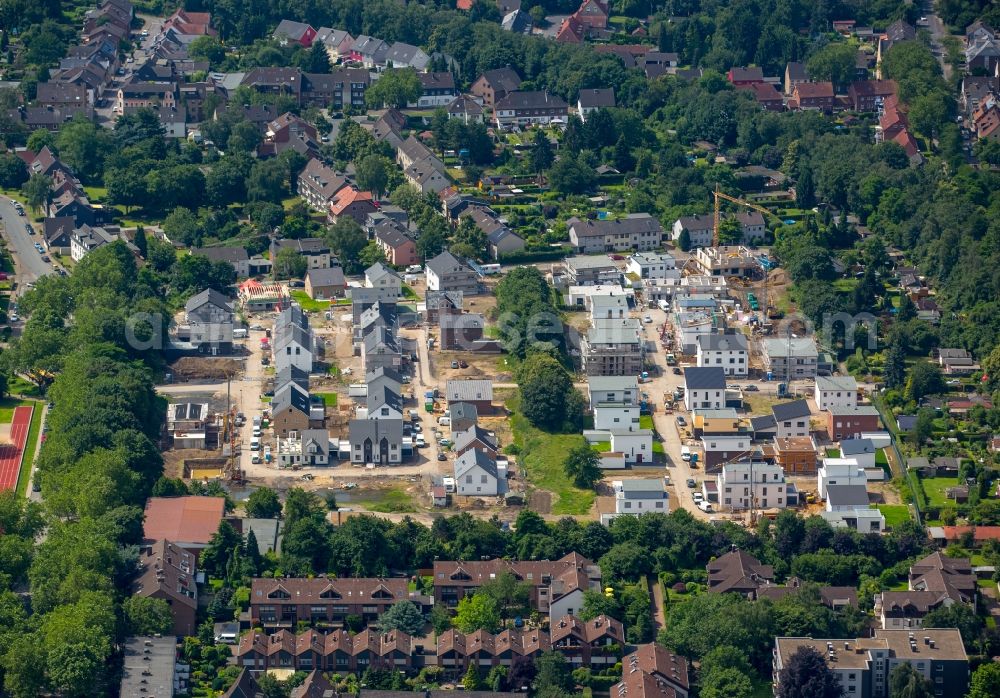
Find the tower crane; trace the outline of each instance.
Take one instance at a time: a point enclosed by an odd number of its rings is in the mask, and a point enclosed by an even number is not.
[[[750,209],[755,210],[765,215],[772,215],[771,211],[765,208],[739,198],[731,196],[721,192],[717,183],[714,193],[713,247],[719,247],[720,210],[721,200],[725,200]]]

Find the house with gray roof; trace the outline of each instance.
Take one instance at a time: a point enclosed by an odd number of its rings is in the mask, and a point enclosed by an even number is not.
[[[365,270],[365,283],[368,288],[379,289],[383,290],[387,297],[394,299],[398,298],[402,291],[402,279],[399,274],[389,267],[381,262],[378,262]]]
[[[571,243],[578,254],[589,254],[605,252],[649,251],[659,248],[663,243],[664,231],[659,221],[648,213],[631,213],[622,218],[599,220],[580,219],[576,217],[570,218],[567,223]]]
[[[233,304],[225,295],[213,289],[207,289],[190,298],[185,305],[186,325],[188,340],[199,352],[214,355],[232,352],[234,323]]]
[[[492,403],[493,397],[493,385],[491,379],[455,379],[446,381],[445,398],[449,405],[460,402],[468,403],[475,406],[479,415],[485,415],[492,414],[494,410]]]
[[[464,295],[477,295],[480,291],[479,278],[477,273],[465,262],[458,258],[446,249],[433,259],[427,261],[425,268],[425,276],[428,290],[433,291],[460,292]]]
[[[807,401],[803,399],[780,403],[772,405],[772,413],[777,426],[776,437],[781,438],[805,437],[810,435],[810,419],[811,411]]]
[[[425,71],[430,61],[430,56],[418,47],[404,42],[394,42],[386,55],[386,59],[387,65],[397,69],[410,67],[420,72]]]
[[[366,373],[378,368],[387,367],[395,369],[399,369],[402,364],[402,356],[397,338],[392,330],[384,326],[377,326],[362,339],[362,353]]]
[[[311,330],[300,325],[290,323],[280,326],[276,325],[273,334],[273,354],[275,369],[280,371],[290,364],[308,373],[313,373],[313,358],[314,340]]]
[[[367,419],[402,419],[403,413],[403,401],[399,394],[393,390],[391,386],[384,382],[379,385],[369,385],[366,399]]]
[[[278,438],[276,446],[277,453],[276,457],[280,467],[288,468],[326,466],[330,464],[330,455],[331,451],[329,434],[326,429],[306,429],[301,432],[289,433],[288,438]]]
[[[732,334],[703,334],[697,336],[697,366],[702,367],[711,366],[722,367],[727,376],[736,376],[740,377],[748,375],[749,364],[748,341],[746,335],[739,333]]]
[[[869,499],[866,486],[861,484],[851,484],[849,485],[829,485],[826,489],[827,498],[825,507],[828,512],[842,511],[869,506]]]
[[[385,385],[394,392],[401,395],[402,393],[403,377],[401,373],[392,367],[379,367],[365,373],[365,382],[369,390],[376,389],[381,385]]]
[[[817,374],[819,354],[815,341],[812,337],[786,338],[779,338],[763,339],[762,345],[766,369],[771,375],[774,380],[786,381],[790,380],[815,378]]]
[[[467,496],[497,496],[507,492],[506,469],[501,470],[498,466],[497,461],[485,451],[470,449],[456,459],[454,467],[457,494]]]
[[[577,103],[577,112],[580,117],[581,121],[585,123],[587,116],[591,114],[599,109],[612,108],[616,106],[614,90],[611,88],[589,88],[580,90]]]
[[[314,300],[326,300],[343,297],[346,292],[347,285],[343,270],[339,265],[327,268],[315,269],[309,269],[305,276],[305,290],[308,296]]]
[[[454,442],[453,450],[459,456],[471,449],[481,450],[495,456],[499,448],[499,443],[494,434],[475,424],[464,431],[455,430],[453,421],[452,437]],[[467,403],[459,403],[464,406],[475,408]]]
[[[294,383],[304,390],[308,390],[309,382],[309,374],[296,366],[289,364],[276,372],[274,384],[276,391],[288,383]]]
[[[684,371],[685,385],[685,393],[684,398],[685,406],[688,410],[701,409],[722,409],[725,405],[725,392],[726,376],[724,368],[717,366],[709,367],[689,367]]]
[[[349,424],[350,462],[356,464],[394,465],[402,462],[403,440],[402,419],[353,419]]]
[[[451,429],[453,434],[465,431],[474,427],[478,424],[478,411],[475,405],[469,403],[460,402],[449,405],[451,424]]]
[[[615,513],[606,513],[601,515],[601,523],[608,526],[612,520],[620,516],[637,516],[647,513],[669,513],[669,494],[664,488],[662,479],[657,478],[644,478],[640,479],[618,480],[613,482],[612,486],[615,496]]]
[[[277,436],[286,438],[290,432],[301,432],[313,426],[312,419],[312,401],[309,392],[293,382],[279,387],[275,392],[271,404],[271,424]],[[320,416],[318,427],[322,425],[322,417]]]

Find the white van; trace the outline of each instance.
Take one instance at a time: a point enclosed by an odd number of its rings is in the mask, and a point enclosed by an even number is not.
[[[451,426],[451,420],[449,416],[442,416],[438,418],[437,423],[442,426]]]
[[[660,309],[666,313],[669,309],[669,303],[664,299],[660,299],[657,304]]]
[[[258,436],[254,436],[250,442],[250,451],[259,451],[261,447],[260,439]]]
[[[233,329],[233,339],[244,339],[248,337],[248,330],[244,328]]]
[[[681,459],[686,462],[689,462],[691,459],[691,452],[689,446],[681,446]]]

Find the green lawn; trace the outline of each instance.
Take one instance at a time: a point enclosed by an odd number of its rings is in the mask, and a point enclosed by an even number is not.
[[[21,401],[10,397],[6,398],[0,399],[0,424],[9,424],[12,420],[13,412],[15,407],[25,404]]]
[[[894,528],[900,524],[910,520],[910,513],[907,505],[893,505],[881,504],[876,506],[886,519],[886,526]]]
[[[640,429],[646,429],[651,430],[655,429],[653,419],[651,415],[641,415],[640,418]]]
[[[933,507],[955,506],[954,500],[948,499],[945,493],[948,488],[958,486],[958,478],[921,478],[921,482],[929,505]]]
[[[44,403],[37,401],[24,401],[21,405],[33,405],[34,409],[30,425],[17,484],[15,492],[19,496],[24,496],[29,485],[31,465],[35,457],[39,435],[42,424],[42,415]]]
[[[386,513],[413,513],[417,511],[412,498],[406,491],[400,488],[388,488],[364,492],[356,502],[357,506],[373,512]]]
[[[567,453],[576,447],[587,443],[580,434],[550,434],[533,427],[519,411],[518,399],[514,398],[507,403],[513,414],[511,420],[514,442],[520,450],[519,462],[526,477],[533,487],[551,492],[553,497],[551,514],[582,515],[589,513],[596,495],[593,491],[580,489],[573,486],[564,472],[563,465]]]
[[[599,453],[609,452],[611,449],[611,445],[610,441],[602,441],[591,443],[591,449]]]
[[[338,395],[335,393],[325,392],[323,393],[316,393],[317,396],[323,400],[324,405],[329,407],[337,405]]]
[[[419,300],[419,295],[411,288],[407,285],[404,284],[402,287],[402,293],[404,298],[409,299]]]
[[[880,467],[885,468],[889,468],[889,461],[884,449],[878,449],[875,454],[875,464]]]
[[[329,301],[312,300],[304,290],[292,290],[289,295],[307,312],[319,312],[326,311],[330,305]]]
[[[826,448],[826,457],[831,458],[840,458],[840,453],[839,449],[835,448]]]

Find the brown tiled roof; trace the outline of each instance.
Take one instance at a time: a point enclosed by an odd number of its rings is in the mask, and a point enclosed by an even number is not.
[[[623,672],[626,676],[635,669],[648,674],[659,675],[685,688],[690,687],[688,662],[686,658],[670,652],[663,647],[654,643],[647,643],[636,647],[634,651],[625,656],[622,661],[623,665]]]
[[[225,502],[224,498],[204,496],[185,496],[173,498],[153,497],[147,501],[145,512],[144,537],[149,540],[157,540],[166,539],[182,543],[208,544],[223,518]]]
[[[709,591],[719,593],[750,588],[756,589],[774,578],[773,566],[763,565],[751,555],[741,550],[736,550],[722,556],[708,564]]]
[[[160,591],[169,597],[171,604],[175,603],[195,609],[197,605],[196,585],[194,576],[196,572],[194,556],[177,545],[167,540],[159,540],[144,550],[140,558],[141,573],[133,585],[133,593],[140,596],[149,596]]]
[[[677,691],[664,681],[650,674],[640,671],[628,673],[627,671],[621,682],[611,687],[610,695],[617,698],[676,698]]]
[[[288,594],[289,599],[280,599],[275,595],[274,600],[285,600],[300,604],[326,603],[331,599],[341,599],[347,602],[355,600],[382,599],[389,601],[407,598],[409,594],[407,579],[401,578],[253,578],[251,586],[251,603],[267,602],[271,594],[281,589]]]
[[[571,615],[567,615],[552,623],[550,627],[551,641],[554,645],[565,638],[573,636],[588,644],[592,644],[603,637],[611,637],[615,642],[624,643],[624,629],[621,622],[602,614],[588,621],[583,621]]]
[[[506,572],[513,574],[517,579],[535,586],[543,586],[543,577],[550,577],[549,583],[553,588],[552,601],[578,588],[588,589],[590,576],[599,577],[600,573],[593,562],[575,553],[571,553],[556,561],[514,561],[498,559],[482,561],[435,561],[434,566],[434,578],[436,583],[456,583],[460,585],[479,586]],[[467,575],[468,579],[455,579],[455,575]]]

